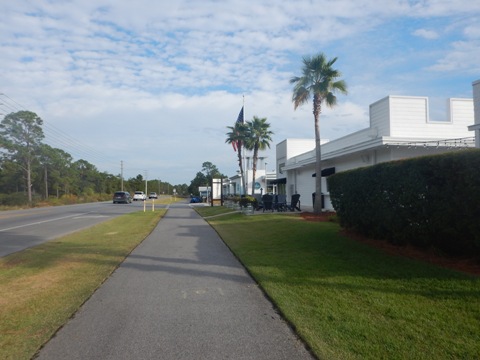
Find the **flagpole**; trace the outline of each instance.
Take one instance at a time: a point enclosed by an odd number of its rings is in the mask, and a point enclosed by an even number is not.
[[[243,168],[242,171],[244,175],[242,181],[243,179],[243,191],[245,196],[248,195],[247,190],[248,186],[248,173],[246,173],[246,170],[248,170],[246,167],[245,157],[246,149],[244,145],[243,157],[243,161],[242,164]],[[243,116],[242,123],[245,124],[245,97],[243,93],[242,95],[242,102],[243,102],[242,106],[243,112]],[[246,176],[246,180],[245,178]]]

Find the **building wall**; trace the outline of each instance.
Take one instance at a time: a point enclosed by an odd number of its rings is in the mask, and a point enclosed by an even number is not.
[[[300,194],[300,199],[301,205],[305,204],[308,205],[312,203],[311,197],[313,192],[315,192],[315,178],[312,177],[312,175],[315,171],[314,164],[309,166],[303,167],[299,174],[297,176],[297,193]]]
[[[286,177],[285,173],[283,172],[283,168],[286,164],[288,159],[290,159],[315,149],[315,139],[287,139],[277,144],[276,149],[276,166],[277,178],[282,178]]]
[[[472,83],[473,89],[474,112],[474,125],[470,127],[470,130],[474,131],[475,137],[475,143],[477,148],[480,148],[480,80],[478,80]]]
[[[473,82],[472,87],[473,85],[473,91],[474,111],[475,111],[474,118],[474,123],[476,124],[480,124],[480,80],[476,80],[478,81]]]
[[[421,137],[425,134],[426,126],[428,122],[428,99],[423,97],[395,97],[391,96],[390,99],[390,119],[389,119],[391,128],[390,137]]]
[[[322,168],[335,167],[335,173],[389,161],[441,153],[455,150],[455,146],[440,145],[439,140],[464,138],[472,136],[467,127],[473,124],[473,99],[449,99],[449,122],[435,122],[429,121],[428,108],[428,98],[422,97],[389,96],[370,105],[370,127],[322,145]],[[285,164],[284,175],[287,179],[287,198],[296,193],[300,194],[302,207],[313,207],[312,194],[315,190],[315,180],[312,176],[315,172],[315,152],[312,150],[301,153],[302,146],[300,142],[305,141],[304,148],[314,145],[314,140],[294,139],[293,151],[289,154],[290,138],[279,144],[281,158],[277,157],[277,161]],[[326,178],[322,178],[322,188],[325,198],[325,209],[332,209],[327,186]],[[459,142],[459,147],[471,146]],[[480,99],[480,80],[478,94]]]
[[[414,137],[423,138],[427,137],[441,139],[466,137],[465,129],[470,125],[473,117],[473,99],[449,99],[448,105],[449,113],[449,117],[448,121],[431,121],[429,117],[429,111],[428,98],[422,97],[408,97],[390,96],[390,121],[391,131],[389,136],[401,138],[403,137],[414,138]]]
[[[390,97],[386,97],[370,105],[369,109],[370,119],[370,128],[376,131],[379,136],[390,136],[390,121],[389,123],[390,115]]]
[[[353,169],[374,165],[379,163],[423,156],[439,154],[449,151],[455,151],[455,149],[450,149],[431,147],[426,148],[422,146],[417,147],[393,146],[385,146],[366,152],[358,153],[354,153],[336,158],[335,160],[328,163],[324,163],[323,168],[334,167],[336,173]],[[307,208],[313,207],[312,194],[315,190],[315,177],[311,177],[315,172],[315,163],[297,169],[289,170],[287,180],[287,198],[290,199],[291,195],[297,193],[301,195],[301,205]],[[325,200],[325,208],[329,210],[333,210],[330,199],[327,178],[322,177],[322,190]]]
[[[264,169],[257,169],[255,175],[255,182],[259,183],[260,185],[259,189],[255,188],[254,193],[255,194],[259,194],[266,193],[267,188],[266,181],[265,173],[266,173]],[[247,184],[247,188],[246,191],[248,195],[252,195],[253,170],[249,169],[248,169],[246,170],[245,171],[245,175]]]

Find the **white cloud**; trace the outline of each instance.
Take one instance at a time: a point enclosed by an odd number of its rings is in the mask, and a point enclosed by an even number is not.
[[[468,25],[464,30],[465,35],[467,38],[474,39],[480,39],[480,25],[476,24],[470,24],[472,25]]]
[[[480,6],[470,1],[416,1],[388,0],[379,5],[377,0],[307,1],[285,1],[263,0],[247,5],[241,0],[213,1],[152,1],[76,0],[71,1],[23,0],[3,3],[4,16],[0,28],[1,92],[5,93],[52,124],[98,152],[89,160],[103,170],[118,174],[121,159],[125,162],[126,176],[135,176],[147,169],[150,175],[175,183],[190,182],[204,161],[211,161],[228,175],[236,172],[236,156],[225,141],[226,126],[233,124],[241,107],[244,93],[247,119],[255,115],[267,117],[275,134],[272,150],[267,153],[273,165],[275,144],[288,137],[313,137],[313,117],[309,103],[294,112],[289,77],[299,74],[302,56],[324,51],[329,56],[340,56],[337,64],[349,86],[349,95],[340,97],[337,108],[323,110],[321,121],[322,137],[334,139],[368,126],[368,104],[392,93],[408,95],[420,88],[430,91],[422,95],[455,97],[470,90],[472,77],[478,74],[479,30],[476,20],[480,14]],[[412,35],[435,40],[428,50],[411,43]],[[458,77],[458,88],[448,81],[441,85],[433,73]]]
[[[422,29],[418,29],[413,32],[413,35],[421,37],[427,39],[431,40],[432,39],[437,39],[439,36],[437,32],[432,30]]]
[[[472,77],[477,76],[480,71],[480,65],[477,60],[480,55],[480,41],[457,41],[452,44],[452,48],[443,58],[438,60],[436,64],[432,65],[430,69],[435,71],[450,72],[455,72],[459,74],[464,73],[471,75]]]

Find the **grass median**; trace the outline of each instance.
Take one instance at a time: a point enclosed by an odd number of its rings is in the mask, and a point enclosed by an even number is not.
[[[272,214],[249,216],[238,214],[228,214],[207,219],[272,300],[286,318],[320,359],[480,359],[480,278],[418,261],[386,254],[379,250],[341,235],[337,224],[329,222],[307,222],[299,216],[283,214]],[[199,208],[198,212],[204,216],[209,216],[212,210]]]
[[[97,225],[90,228],[5,257],[0,259],[0,359],[30,359],[35,353],[76,311],[110,275],[133,249],[150,234],[166,210],[160,209],[156,211],[137,212],[125,215]]]

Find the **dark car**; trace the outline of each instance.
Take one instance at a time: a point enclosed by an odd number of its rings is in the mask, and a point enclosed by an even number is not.
[[[113,203],[125,203],[127,204],[132,202],[132,198],[129,192],[123,191],[118,191],[114,193],[113,198]]]

